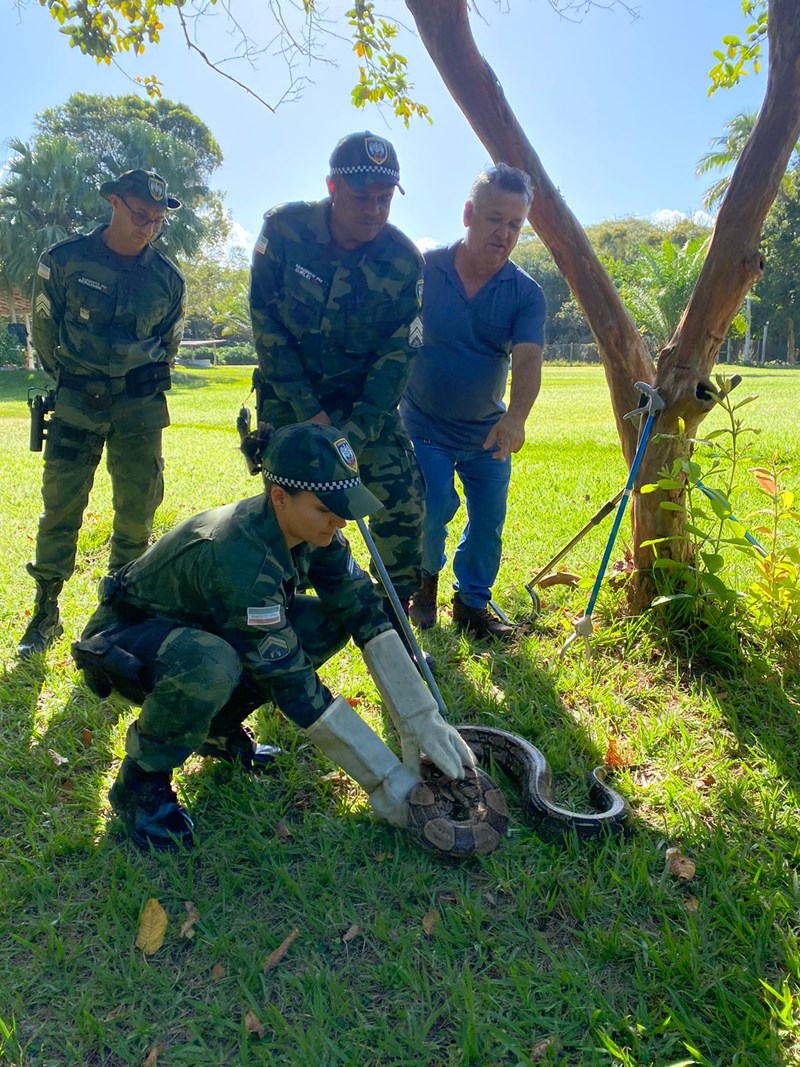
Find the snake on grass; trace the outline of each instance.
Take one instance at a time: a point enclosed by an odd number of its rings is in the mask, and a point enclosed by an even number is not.
[[[524,818],[533,826],[548,833],[575,830],[580,837],[594,837],[606,830],[620,828],[629,817],[629,807],[624,798],[605,783],[605,766],[596,767],[590,774],[590,800],[599,809],[594,812],[577,812],[558,806],[552,800],[552,771],[543,753],[528,741],[504,730],[482,726],[460,725],[455,728],[473,750],[479,763],[487,764],[490,760],[518,785]],[[480,767],[468,772],[463,782],[449,782],[429,763],[424,765],[423,781],[413,788],[409,797],[410,827],[422,845],[445,856],[460,858],[490,853],[497,847],[508,828],[509,812],[503,793]]]

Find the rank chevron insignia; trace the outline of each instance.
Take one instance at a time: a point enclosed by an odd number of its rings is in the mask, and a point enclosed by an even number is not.
[[[49,299],[45,293],[41,292],[37,294],[35,302],[35,312],[39,317],[46,318],[50,318],[51,312],[51,305]]]
[[[409,325],[409,345],[412,347],[421,347],[423,344],[423,326],[421,317],[417,314]]]

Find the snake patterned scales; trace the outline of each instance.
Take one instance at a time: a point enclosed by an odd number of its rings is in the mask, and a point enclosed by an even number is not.
[[[580,837],[597,836],[605,830],[622,827],[629,815],[629,807],[624,798],[605,783],[605,766],[596,767],[590,774],[590,799],[598,810],[594,812],[577,812],[558,806],[552,800],[552,771],[543,753],[525,739],[500,729],[460,724],[456,729],[473,750],[478,762],[487,765],[491,759],[520,789],[523,812],[526,821],[544,832],[575,830]],[[423,782],[416,785],[409,796],[410,828],[422,845],[445,856],[460,858],[493,852],[508,829],[509,813],[505,798],[497,786],[479,766],[461,782],[449,782],[431,763],[425,763]]]

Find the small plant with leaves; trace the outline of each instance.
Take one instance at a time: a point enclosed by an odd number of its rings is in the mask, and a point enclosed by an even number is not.
[[[770,468],[757,467],[750,470],[767,505],[753,511],[748,518],[758,521],[752,530],[762,539],[757,551],[753,545],[757,576],[747,589],[746,600],[747,609],[757,627],[766,632],[773,640],[780,641],[790,633],[796,641],[797,625],[800,620],[800,549],[797,538],[800,517],[794,492],[783,487],[783,479],[790,469],[786,466],[780,467],[774,462]],[[789,542],[785,535],[788,526],[795,534]]]
[[[753,548],[735,517],[730,501],[737,488],[737,471],[743,459],[749,456],[757,430],[745,425],[739,411],[757,398],[748,395],[736,401],[731,394],[739,379],[716,375],[716,403],[725,412],[727,424],[702,438],[688,437],[681,419],[675,437],[679,442],[681,454],[656,482],[641,487],[643,493],[658,491],[683,493],[682,503],[666,500],[660,503],[662,509],[682,512],[686,517],[685,530],[692,540],[689,562],[682,562],[658,551],[676,537],[658,538],[646,543],[654,549],[654,574],[664,591],[653,600],[653,607],[683,601],[686,607],[705,616],[710,608],[731,611],[741,596],[721,575],[726,565],[726,548],[750,553]],[[707,470],[703,469],[700,459],[707,460]]]

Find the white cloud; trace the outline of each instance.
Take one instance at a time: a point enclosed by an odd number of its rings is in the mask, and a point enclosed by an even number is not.
[[[242,249],[249,254],[251,252],[257,236],[236,221],[232,221],[231,229],[227,245],[229,250]]]
[[[706,211],[698,210],[691,213],[665,208],[653,212],[649,217],[654,224],[664,229],[668,229],[680,222],[689,219],[698,225],[711,226],[714,221],[714,216]]]
[[[425,252],[441,246],[442,242],[435,238],[428,236],[421,236],[423,237],[414,238],[414,242],[421,253]]]

